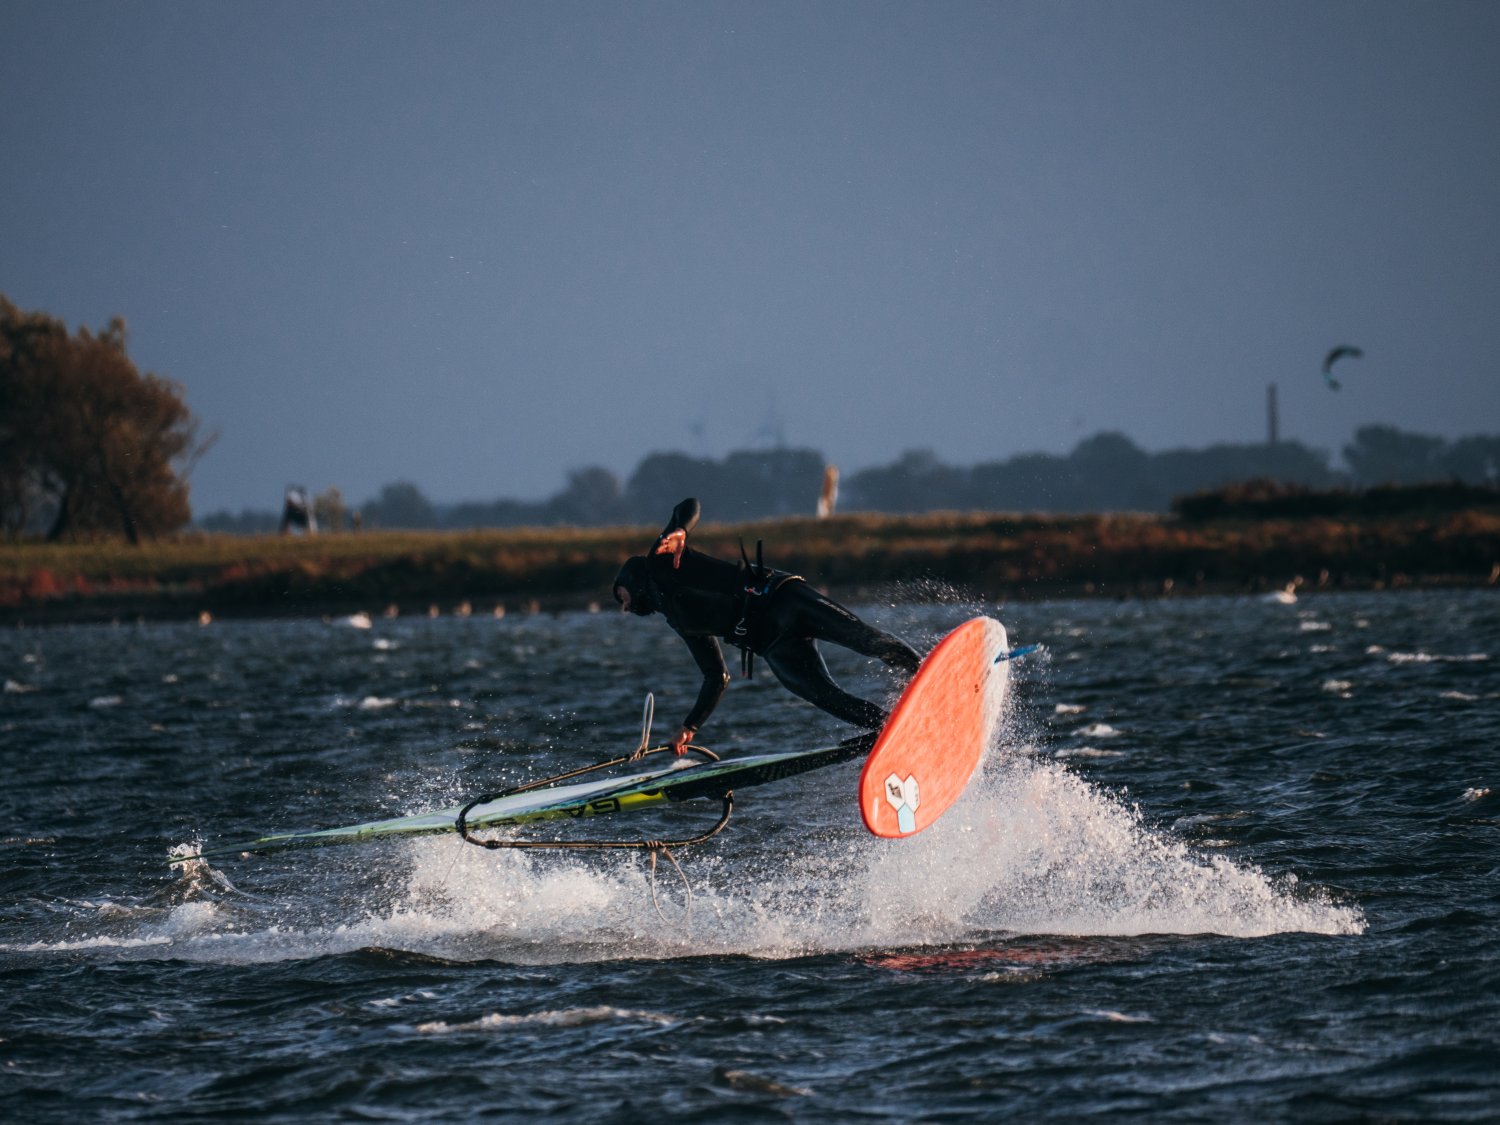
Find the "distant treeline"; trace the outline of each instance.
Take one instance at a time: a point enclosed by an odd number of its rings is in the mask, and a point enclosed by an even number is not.
[[[1214,445],[1200,450],[1144,451],[1120,433],[1103,433],[1083,441],[1069,455],[1027,454],[967,467],[945,465],[928,451],[909,451],[889,465],[867,468],[843,477],[838,504],[840,512],[919,513],[938,511],[1050,512],[1055,513],[1168,512],[1177,499],[1253,480],[1308,490],[1368,489],[1376,486],[1452,482],[1494,487],[1500,477],[1500,436],[1473,436],[1453,442],[1373,424],[1360,428],[1342,453],[1345,469],[1332,468],[1329,454],[1295,442]],[[410,481],[390,484],[343,519],[341,502],[334,525],[410,529],[458,529],[490,527],[647,525],[664,521],[677,501],[690,494],[703,499],[707,519],[741,521],[814,513],[827,461],[817,450],[781,449],[732,452],[721,460],[665,452],[648,455],[624,483],[610,470],[594,466],[569,472],[565,489],[549,499],[533,502],[506,499],[445,505],[433,504]],[[211,513],[197,522],[206,531],[241,533],[275,531],[281,512],[269,510]],[[1186,517],[1207,515],[1178,509]]]

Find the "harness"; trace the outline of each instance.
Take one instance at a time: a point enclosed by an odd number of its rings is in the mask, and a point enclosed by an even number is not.
[[[777,575],[773,569],[763,564],[763,540],[757,540],[756,561],[751,564],[742,539],[740,545],[742,581],[736,600],[738,620],[732,631],[730,642],[742,650],[742,673],[747,680],[753,678],[754,652],[752,646],[752,631],[770,596],[788,581],[801,581],[800,576],[788,574]]]

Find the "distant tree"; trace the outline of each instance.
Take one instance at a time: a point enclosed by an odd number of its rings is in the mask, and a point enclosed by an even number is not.
[[[981,463],[970,471],[965,507],[1001,511],[1052,511],[1058,507],[1058,487],[1065,474],[1066,458],[1044,453],[1020,454],[1007,460]]]
[[[860,470],[850,477],[847,490],[850,508],[884,512],[905,513],[965,508],[969,481],[969,472],[942,464],[931,450],[906,450],[893,464]]]
[[[726,456],[717,475],[717,488],[713,499],[721,519],[734,520],[793,515],[815,515],[826,459],[818,451],[780,447],[775,449],[732,452]]]
[[[540,503],[505,499],[464,502],[438,510],[437,516],[440,527],[457,529],[464,528],[532,526],[546,525],[549,521],[545,502]]]
[[[710,519],[745,520],[787,515],[814,514],[827,460],[819,451],[780,447],[771,449],[729,452],[722,462],[678,453],[652,453],[639,464],[625,487],[624,508],[627,519],[651,523],[663,519],[678,501],[689,495],[701,498]]]
[[[1493,486],[1500,484],[1500,436],[1481,436],[1477,435],[1459,439],[1450,445],[1440,457],[1440,464],[1444,475],[1473,484],[1487,484]]]
[[[4,298],[0,296],[0,514],[5,532],[16,535],[33,523],[38,506],[45,503],[47,469],[33,429],[46,401],[44,366],[59,346],[56,336],[66,339],[66,327],[43,314],[24,314]]]
[[[1275,443],[1216,444],[1203,449],[1181,449],[1162,452],[1153,456],[1153,468],[1162,490],[1162,508],[1172,497],[1207,489],[1218,489],[1237,482],[1264,481],[1326,489],[1343,482],[1329,467],[1327,454],[1293,441],[1280,441]]]
[[[624,493],[619,479],[610,471],[601,467],[594,466],[570,471],[567,476],[567,487],[547,504],[551,517],[548,521],[582,526],[606,524],[621,521],[624,511]]]
[[[412,529],[432,529],[438,525],[437,515],[432,505],[416,486],[409,482],[396,482],[384,485],[378,497],[365,503],[362,508],[364,522],[371,527]]]
[[[657,452],[649,455],[641,461],[627,482],[625,493],[626,512],[630,521],[663,522],[680,500],[691,495],[703,497],[710,492],[719,475],[719,467],[714,461],[674,452]]]
[[[1344,447],[1343,455],[1357,483],[1364,485],[1424,483],[1440,479],[1445,475],[1442,462],[1447,443],[1441,438],[1408,433],[1388,425],[1369,425],[1358,428],[1352,443]]]
[[[238,514],[225,509],[210,513],[195,520],[196,526],[206,532],[244,535],[275,533],[279,523],[277,514],[269,510],[242,509]]]
[[[119,317],[97,336],[84,328],[71,337],[63,323],[43,313],[24,312],[0,295],[0,505],[5,505],[0,524],[13,532],[32,523],[39,512],[49,513],[48,539],[118,533],[131,542],[180,530],[190,519],[186,470],[210,444],[197,441],[197,423],[176,384],[150,373],[141,374],[126,353],[126,325]]]
[[[1068,460],[1067,485],[1058,508],[1071,511],[1094,511],[1122,508],[1147,512],[1160,507],[1170,498],[1163,493],[1153,471],[1153,458],[1123,434],[1116,432],[1104,432],[1080,442]]]

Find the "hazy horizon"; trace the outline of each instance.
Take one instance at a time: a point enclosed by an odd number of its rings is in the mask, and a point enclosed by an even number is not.
[[[1500,143],[1500,7],[1470,3],[789,3],[180,5],[1,1],[0,140],[17,159],[0,182],[7,227],[0,288],[16,304],[94,328],[123,315],[137,365],[179,381],[205,428],[223,435],[192,475],[194,511],[274,508],[289,481],[359,501],[405,479],[437,503],[555,495],[569,470],[599,464],[623,478],[654,450],[711,457],[775,442],[819,450],[849,474],[924,447],[952,465],[1071,450],[1087,436],[1116,430],[1149,452],[1264,440],[1267,384],[1278,384],[1281,437],[1338,455],[1360,425],[1379,423],[1450,439],[1500,430]],[[1318,367],[1331,346],[1360,345],[1331,391]]]

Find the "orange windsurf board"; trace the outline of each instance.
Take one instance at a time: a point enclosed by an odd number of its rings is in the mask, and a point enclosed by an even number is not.
[[[860,781],[860,807],[865,824],[874,835],[891,838],[910,836],[932,824],[960,796],[993,737],[1002,709],[1009,673],[1006,632],[1000,621],[978,616],[954,629],[929,653],[899,699],[865,763]]]

